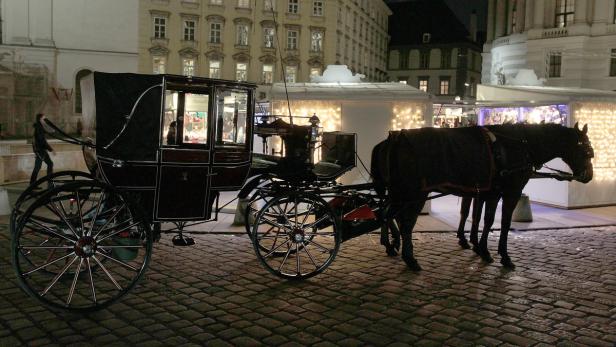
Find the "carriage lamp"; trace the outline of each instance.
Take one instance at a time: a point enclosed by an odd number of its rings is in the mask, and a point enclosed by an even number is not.
[[[309,121],[311,125],[311,142],[317,142],[317,139],[319,135],[319,128],[320,120],[316,114],[315,112],[309,119]]]

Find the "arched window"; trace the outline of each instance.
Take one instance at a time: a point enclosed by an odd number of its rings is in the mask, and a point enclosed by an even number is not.
[[[80,82],[82,78],[92,73],[92,71],[88,69],[83,69],[78,72],[75,77],[75,113],[82,113],[82,99],[81,86]]]

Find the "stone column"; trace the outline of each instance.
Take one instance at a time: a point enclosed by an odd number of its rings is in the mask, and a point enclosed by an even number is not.
[[[525,31],[526,15],[526,4],[527,0],[517,0],[516,9],[517,20],[517,24],[516,33],[521,33]]]
[[[496,0],[497,5],[496,8],[496,17],[495,34],[495,38],[499,38],[505,35],[506,14],[506,0]]]
[[[488,0],[487,29],[487,41],[488,43],[494,40],[495,36],[495,26],[496,0]]]
[[[575,0],[575,5],[574,24],[587,24],[588,2],[587,0]],[[603,2],[608,2],[604,0],[603,0]]]
[[[597,24],[608,23],[608,16],[611,14],[612,10],[610,7],[610,2],[606,0],[596,0],[594,3],[594,11],[592,23]]]
[[[533,27],[533,23],[534,5],[534,1],[537,1],[535,0],[526,0],[525,3],[525,12],[524,31],[527,31]]]
[[[546,0],[535,0],[534,9],[534,15],[533,28],[536,29],[543,29],[544,27],[545,6],[544,1]]]

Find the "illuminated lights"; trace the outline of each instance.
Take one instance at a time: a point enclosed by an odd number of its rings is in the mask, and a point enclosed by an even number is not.
[[[616,180],[616,104],[600,103],[585,103],[583,104],[576,104],[574,115],[581,128],[584,124],[588,124],[588,137],[592,144],[594,151],[593,167],[594,173],[593,180]]]
[[[420,128],[424,126],[424,115],[426,112],[426,104],[422,103],[395,103],[392,110],[393,116],[391,123],[391,129],[394,130],[409,129]]]

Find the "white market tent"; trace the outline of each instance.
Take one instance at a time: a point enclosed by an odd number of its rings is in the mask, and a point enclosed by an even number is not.
[[[418,128],[430,124],[432,116],[432,103],[430,95],[411,86],[398,83],[366,83],[327,82],[323,83],[294,83],[286,84],[292,113],[296,117],[308,117],[316,114],[320,119],[324,131],[339,131],[357,133],[357,152],[362,161],[369,167],[372,148],[387,137],[390,130],[406,128]],[[283,83],[276,83],[271,87],[272,114],[287,115],[288,111],[285,87]],[[344,183],[364,181],[357,169],[343,177]],[[296,124],[308,124],[308,120],[304,118],[294,118]]]
[[[595,152],[595,158],[593,159],[594,177],[590,183],[586,184],[575,182],[561,182],[550,179],[541,179],[531,180],[525,189],[525,193],[534,201],[565,208],[575,208],[616,204],[616,92],[576,88],[533,86],[506,86],[479,85],[477,91],[477,106],[483,109],[487,108],[506,107],[512,108],[521,107],[531,108],[543,105],[567,105],[568,111],[567,126],[572,127],[577,122],[582,126],[588,123],[589,131],[589,137]],[[567,164],[558,159],[547,164],[553,167],[568,170]]]

